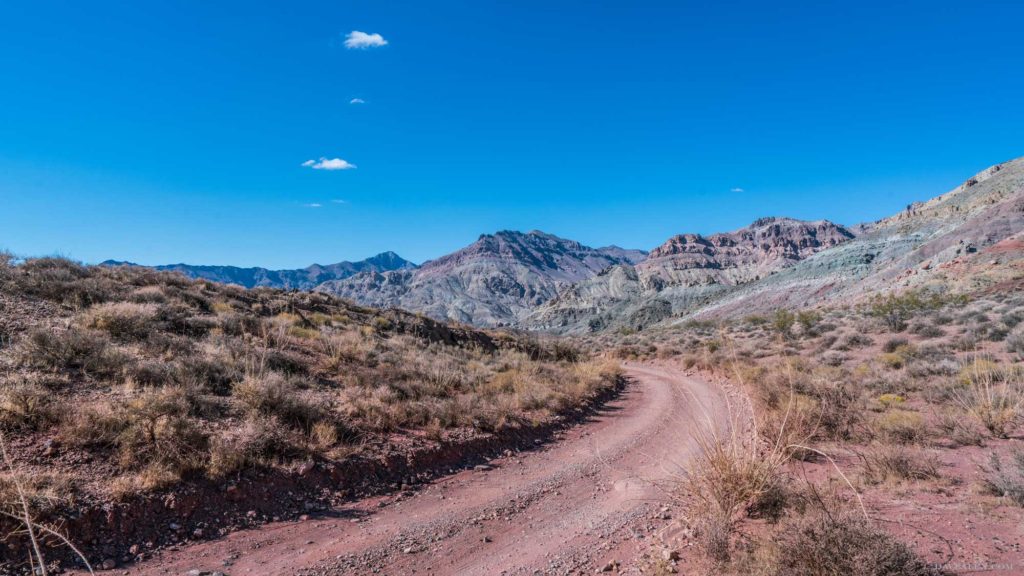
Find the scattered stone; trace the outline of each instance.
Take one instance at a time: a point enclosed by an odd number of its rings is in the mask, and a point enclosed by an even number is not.
[[[101,565],[102,569],[107,570],[111,570],[117,567],[117,561],[112,558],[107,558],[102,561]]]

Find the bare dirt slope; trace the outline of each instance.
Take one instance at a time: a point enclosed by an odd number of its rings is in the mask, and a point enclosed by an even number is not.
[[[673,370],[649,365],[629,365],[631,384],[625,393],[591,421],[567,431],[557,443],[530,453],[510,454],[485,467],[453,474],[418,491],[357,502],[323,516],[296,522],[283,522],[233,534],[223,539],[161,552],[155,558],[129,568],[127,574],[186,574],[191,570],[244,574],[446,574],[475,575],[591,572],[617,560],[625,572],[639,563],[641,554],[658,549],[656,544],[669,528],[673,504],[664,490],[696,448],[693,427],[710,422],[726,422],[727,400],[721,389]]]

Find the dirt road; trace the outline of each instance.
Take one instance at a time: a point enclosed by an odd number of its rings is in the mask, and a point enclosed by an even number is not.
[[[557,442],[536,451],[509,455],[486,466],[445,477],[414,492],[356,502],[329,515],[297,522],[282,522],[231,534],[226,538],[161,552],[156,558],[129,568],[127,574],[187,574],[192,570],[244,575],[430,574],[435,575],[559,574],[591,573],[613,562],[620,562],[622,573],[633,573],[642,553],[659,550],[660,539],[671,529],[672,503],[665,489],[696,448],[692,433],[695,423],[726,422],[725,394],[717,387],[667,368],[647,365],[626,365],[631,383],[624,393],[591,421],[567,430]]]

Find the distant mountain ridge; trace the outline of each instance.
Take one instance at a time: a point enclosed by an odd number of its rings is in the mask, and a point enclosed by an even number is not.
[[[323,283],[316,289],[354,300],[365,305],[380,307],[399,307],[422,312],[434,317],[488,326],[513,324],[535,307],[555,296],[562,288],[591,277],[611,266],[641,262],[645,252],[614,247],[595,248],[539,231],[500,231],[494,234],[483,234],[472,244],[455,252],[427,262],[417,269],[386,272],[367,271],[342,279]]]
[[[973,291],[995,286],[1024,285],[1024,157],[985,169],[951,191],[924,202],[915,202],[896,215],[848,229],[825,221],[803,222],[786,219],[760,219],[744,230],[705,239],[695,235],[677,236],[652,252],[647,260],[635,266],[618,267],[568,288],[529,315],[523,322],[523,327],[562,332],[582,332],[612,328],[640,329],[660,323],[770,311],[781,307],[800,308],[817,304],[854,304],[881,293],[910,288]]]
[[[953,190],[878,221],[847,227],[826,220],[806,221],[783,217],[763,217],[738,230],[707,235],[677,234],[649,252],[615,247],[594,248],[541,231],[503,231],[483,235],[466,247],[417,266],[389,251],[363,261],[285,270],[178,264],[154,267],[219,282],[320,291],[344,297],[366,306],[407,309],[437,318],[484,326],[506,326],[569,333],[618,328],[638,329],[687,319],[766,312],[779,307],[799,308],[826,302],[854,303],[881,292],[910,287],[932,287],[967,291],[1018,281],[1024,289],[1024,158],[989,167]]]
[[[594,330],[620,324],[641,327],[667,319],[679,305],[710,298],[732,287],[764,278],[817,253],[839,245],[855,237],[854,233],[843,226],[827,221],[802,221],[790,218],[769,217],[758,219],[748,226],[735,231],[704,236],[697,234],[678,234],[650,252],[645,260],[635,265],[613,269],[570,287],[534,312],[525,321],[533,327],[547,329],[584,328]]]
[[[364,271],[380,272],[409,269],[415,269],[416,265],[402,258],[394,252],[388,251],[366,259],[355,262],[344,261],[327,265],[314,264],[302,269],[273,270],[259,267],[246,268],[230,266],[176,264],[152,266],[156,270],[179,272],[189,277],[242,286],[247,288],[260,287],[269,287],[285,289],[311,290],[324,282],[346,278]],[[135,263],[107,260],[100,265],[135,265]]]

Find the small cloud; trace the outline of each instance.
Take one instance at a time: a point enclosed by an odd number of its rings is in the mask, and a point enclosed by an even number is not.
[[[379,33],[368,34],[364,32],[354,30],[346,35],[344,45],[349,49],[363,49],[386,46],[388,43]]]
[[[732,187],[730,191],[734,193],[741,193],[746,191],[743,188],[739,187]]]
[[[354,98],[350,100],[349,104],[356,105],[361,104],[365,104],[365,100],[364,100],[360,98]]]
[[[357,166],[345,160],[339,158],[329,159],[320,156],[319,160],[308,160],[302,163],[302,166],[306,167],[310,167],[317,170],[327,170],[329,171],[355,169]]]
[[[307,204],[302,204],[303,207],[308,208],[318,208],[322,207],[322,204],[318,203],[305,203]]]
[[[341,199],[332,199],[330,202],[334,204],[345,205],[349,204],[349,201]]]

